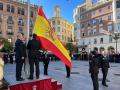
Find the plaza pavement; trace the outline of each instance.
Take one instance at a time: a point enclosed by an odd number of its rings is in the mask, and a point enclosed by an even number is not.
[[[87,61],[73,61],[73,67],[71,72],[71,76],[70,78],[66,78],[66,73],[65,66],[61,61],[58,61],[54,62],[50,62],[49,67],[48,73],[50,77],[51,77],[57,80],[62,83],[63,87],[63,90],[93,90],[92,82],[90,76],[89,72],[88,71],[89,65]],[[108,77],[109,82],[106,83],[110,86],[109,87],[105,87],[101,85],[101,81],[102,75],[100,70],[99,77],[99,84],[100,90],[120,90],[120,63],[110,63],[110,67],[111,66],[109,70]],[[13,83],[19,83],[15,81],[15,64],[6,64],[5,67],[5,78],[6,78],[8,82]],[[43,64],[44,63],[40,62],[40,77],[43,77]],[[24,76],[24,71],[23,74]]]

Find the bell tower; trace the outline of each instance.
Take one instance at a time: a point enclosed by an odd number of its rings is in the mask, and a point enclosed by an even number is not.
[[[60,7],[59,6],[55,6],[54,11],[54,17],[60,17]]]

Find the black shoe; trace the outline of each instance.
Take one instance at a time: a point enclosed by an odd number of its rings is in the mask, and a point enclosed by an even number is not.
[[[0,90],[7,89],[8,89],[8,85],[4,84],[3,84],[1,85],[0,86]]]
[[[36,79],[39,79],[39,77],[36,77]]]
[[[70,78],[70,76],[66,76],[66,78]]]
[[[103,86],[108,87],[108,85],[106,84],[102,84]]]
[[[33,80],[33,77],[30,77],[27,79],[32,80]]]
[[[22,78],[17,78],[16,81],[24,81],[24,79]]]

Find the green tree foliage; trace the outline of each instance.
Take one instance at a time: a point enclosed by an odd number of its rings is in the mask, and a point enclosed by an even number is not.
[[[9,43],[7,39],[4,39],[4,47],[0,50],[3,52],[9,52],[13,50],[12,44],[10,42]]]

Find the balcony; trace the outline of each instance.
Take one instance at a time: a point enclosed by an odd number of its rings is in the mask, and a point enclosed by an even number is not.
[[[14,35],[14,33],[12,32],[8,32],[7,30],[7,35]]]

